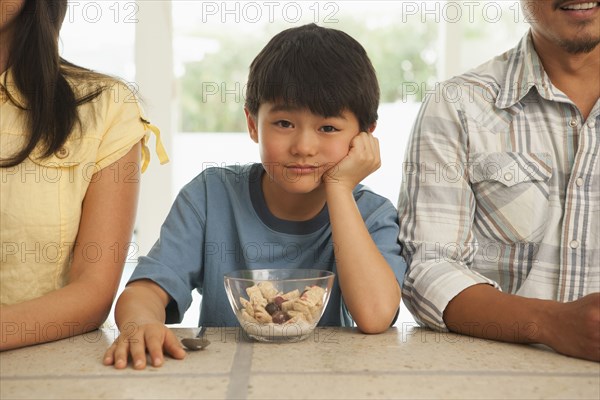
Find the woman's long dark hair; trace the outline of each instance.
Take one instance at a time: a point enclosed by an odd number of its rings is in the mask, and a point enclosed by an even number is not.
[[[76,124],[80,123],[77,111],[77,107],[96,98],[104,89],[100,86],[78,99],[67,77],[83,77],[98,78],[100,75],[73,65],[60,57],[58,48],[59,32],[67,11],[67,0],[27,0],[16,20],[8,58],[8,63],[16,88],[25,104],[21,104],[9,95],[10,101],[18,107],[26,111],[26,127],[29,133],[28,140],[22,149],[8,158],[0,160],[0,167],[10,167],[20,164],[41,143],[44,157],[48,157],[60,148],[65,142]]]

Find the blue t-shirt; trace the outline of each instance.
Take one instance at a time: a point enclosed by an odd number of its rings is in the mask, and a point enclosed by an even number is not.
[[[264,170],[261,164],[250,164],[206,169],[183,188],[174,203],[161,229],[160,237],[146,257],[141,257],[130,281],[145,279],[152,280],[166,291],[174,300],[167,306],[166,324],[180,322],[192,301],[191,291],[197,289],[202,296],[199,325],[204,326],[239,326],[228,300],[224,287],[224,274],[235,270],[273,268],[304,268],[337,271],[333,250],[332,235],[327,206],[313,219],[301,222],[281,220],[269,212],[261,187],[261,178]],[[359,209],[374,242],[393,270],[400,285],[406,268],[398,239],[399,229],[397,211],[390,201],[358,184],[353,193]],[[344,304],[338,281],[336,276],[328,304],[318,325],[325,326],[352,326],[353,321]]]

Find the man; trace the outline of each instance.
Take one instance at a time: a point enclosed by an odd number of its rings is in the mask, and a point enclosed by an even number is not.
[[[531,26],[530,31],[515,48],[472,71],[443,83],[439,92],[425,100],[414,127],[408,148],[399,203],[400,237],[409,266],[402,297],[418,321],[432,328],[510,342],[545,344],[566,355],[600,361],[600,72],[600,3],[581,0],[521,0]]]

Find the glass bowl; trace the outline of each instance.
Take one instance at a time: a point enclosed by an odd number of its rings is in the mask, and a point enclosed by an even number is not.
[[[267,342],[290,341],[299,341],[307,338],[313,331],[322,316],[330,296],[335,274],[329,271],[309,269],[258,269],[256,270],[239,270],[225,274],[224,279],[225,289],[232,309],[245,333],[250,337],[257,340]]]

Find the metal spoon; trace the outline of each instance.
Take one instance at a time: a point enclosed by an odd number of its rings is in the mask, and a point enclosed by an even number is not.
[[[195,351],[200,350],[206,347],[210,344],[210,341],[204,337],[206,329],[205,327],[201,327],[196,337],[190,338],[185,338],[181,339],[181,343],[189,350]]]

